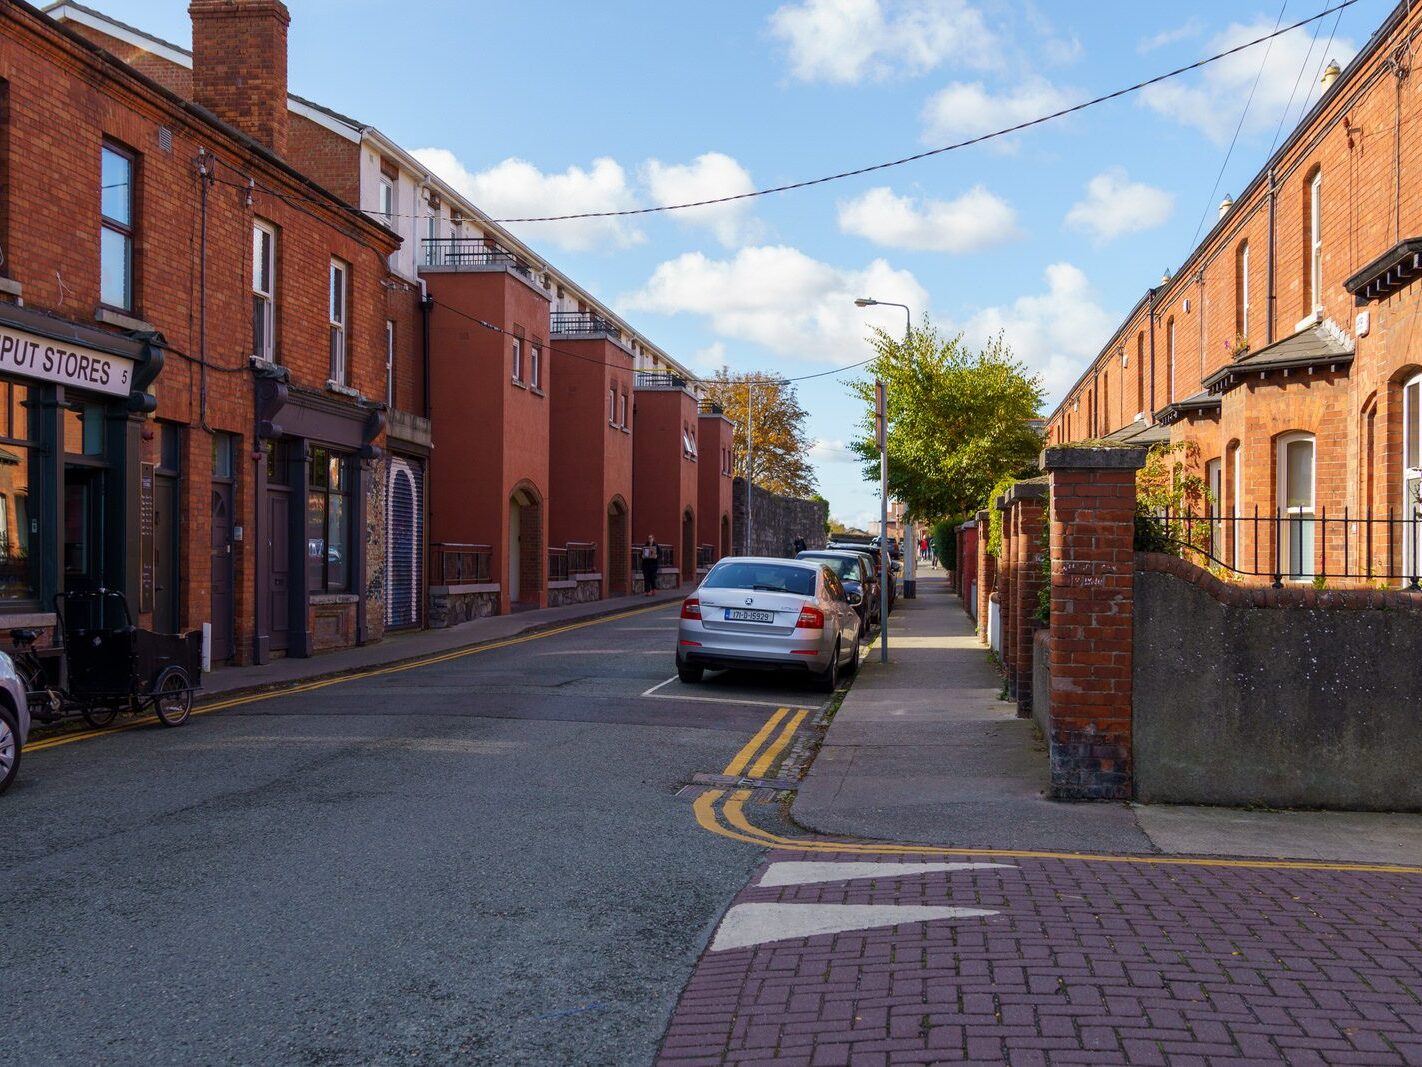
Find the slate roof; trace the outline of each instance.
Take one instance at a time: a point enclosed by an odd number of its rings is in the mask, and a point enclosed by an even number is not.
[[[1283,370],[1343,366],[1350,364],[1354,357],[1354,345],[1329,323],[1318,323],[1272,344],[1251,352],[1207,377],[1202,383],[1210,394],[1226,392],[1251,375]]]

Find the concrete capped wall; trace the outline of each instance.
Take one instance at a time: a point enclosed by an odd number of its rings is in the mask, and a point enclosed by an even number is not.
[[[790,557],[795,554],[794,545],[795,538],[803,538],[808,550],[825,547],[829,505],[825,501],[781,496],[753,486],[751,496],[752,519],[750,547],[746,552],[746,481],[742,478],[735,478],[732,492],[733,512],[733,543],[736,553],[777,557]]]
[[[1136,579],[1134,686],[1134,757],[1136,798],[1140,801],[1371,810],[1422,810],[1422,744],[1417,693],[1422,692],[1422,595],[1383,591],[1245,590],[1228,587],[1203,572],[1186,576],[1164,570],[1194,570],[1182,561],[1140,556]]]

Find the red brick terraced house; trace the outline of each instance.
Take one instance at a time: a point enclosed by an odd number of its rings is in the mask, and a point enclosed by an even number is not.
[[[1422,476],[1422,335],[1417,332],[1422,271],[1422,141],[1414,133],[1422,114],[1422,85],[1412,72],[1422,7],[1402,1],[1343,72],[1331,66],[1321,98],[1236,200],[1225,198],[1217,223],[1177,272],[1149,290],[1052,414],[1046,432],[1050,444],[1089,439],[1188,442],[1212,492],[1206,541],[1215,562],[1247,581],[1413,584],[1422,568],[1422,523],[1417,522]]]
[[[390,259],[385,289],[387,448],[375,471],[385,522],[383,586],[385,626],[446,625],[477,616],[593,596],[623,595],[631,588],[633,370],[669,373],[690,381],[691,374],[377,129],[319,104],[288,93],[287,157],[322,185],[400,235],[404,243]],[[191,96],[192,53],[78,3],[65,0],[48,9],[52,15],[179,93]],[[453,397],[471,399],[472,373],[484,382],[497,362],[502,377],[494,394],[480,393],[481,419],[471,420]],[[679,440],[671,460],[683,462]]]
[[[385,446],[383,280],[398,237],[317,185],[287,163],[286,9],[274,0],[195,0],[191,8],[197,45],[189,100],[24,3],[7,3],[0,13],[0,247],[0,386],[5,396],[0,462],[1,629],[25,623],[47,626],[54,593],[99,585],[126,592],[139,624],[170,631],[209,625],[212,661],[241,663],[374,640],[382,635],[381,524],[372,521],[372,468]],[[253,59],[238,75],[229,64],[236,53]]]

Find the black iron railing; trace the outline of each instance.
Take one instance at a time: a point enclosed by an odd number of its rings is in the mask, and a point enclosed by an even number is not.
[[[569,581],[569,570],[568,553],[566,548],[548,548],[548,582],[554,582]]]
[[[567,546],[568,568],[571,575],[594,573],[596,569],[596,543],[570,542]]]
[[[654,388],[685,389],[688,384],[687,380],[669,372],[637,372],[635,378],[635,387],[640,388]]]
[[[604,334],[619,338],[621,332],[617,325],[610,320],[591,312],[552,312],[550,318],[550,334]]]
[[[1422,570],[1422,515],[1389,509],[1385,516],[1363,512],[1292,509],[1261,513],[1257,508],[1249,515],[1220,515],[1164,511],[1136,516],[1136,549],[1171,552],[1240,576],[1269,578],[1276,589],[1287,582],[1389,583],[1417,591]]]
[[[483,584],[491,581],[492,547],[488,545],[453,543],[432,543],[430,547],[431,559],[431,573],[442,585]]]
[[[527,276],[532,277],[532,269],[526,262],[491,239],[480,237],[454,237],[450,238],[427,238],[423,240],[425,266],[447,267],[511,268]]]
[[[701,400],[698,405],[700,414],[708,414],[719,415],[724,413],[723,405],[713,400]]]
[[[671,568],[675,566],[675,554],[673,545],[658,543],[657,547],[659,567]],[[632,549],[631,556],[634,573],[640,573],[642,546],[637,546]]]
[[[714,560],[714,548],[710,545],[698,545],[696,555],[696,564],[698,569],[705,569],[710,567]]]

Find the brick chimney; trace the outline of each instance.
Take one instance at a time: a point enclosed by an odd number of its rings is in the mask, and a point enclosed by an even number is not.
[[[282,0],[192,0],[189,7],[193,41],[193,96],[196,102],[281,156],[286,154],[288,126],[287,37],[290,14]]]

